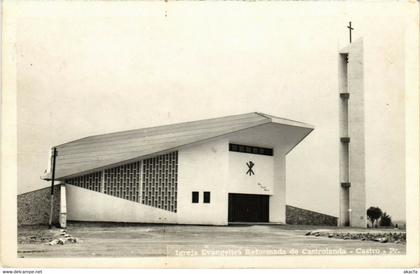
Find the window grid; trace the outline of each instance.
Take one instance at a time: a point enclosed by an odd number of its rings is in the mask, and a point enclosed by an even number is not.
[[[141,162],[136,162],[134,163],[126,164],[124,165],[104,170],[104,180],[105,182],[104,193],[117,197],[132,201],[139,202],[140,200],[139,196],[140,194],[140,184]]]
[[[178,152],[174,152],[143,160],[103,170],[103,176],[104,180],[103,193],[124,199],[136,202],[166,210],[176,212],[177,208]],[[66,183],[85,188],[91,190],[101,192],[102,171],[67,179]]]
[[[176,151],[171,153],[143,160],[143,171],[142,194],[142,202],[143,204],[174,212],[177,212],[177,187],[178,173],[177,175],[178,167],[178,152]]]
[[[101,172],[96,172],[92,173],[76,177],[65,180],[66,183],[91,190],[100,192],[100,190],[102,174]]]
[[[242,145],[229,143],[229,151],[244,153],[256,154],[269,156],[273,156],[273,150],[272,148],[268,148],[252,146]]]

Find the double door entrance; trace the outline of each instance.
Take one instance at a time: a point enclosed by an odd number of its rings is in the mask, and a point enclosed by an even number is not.
[[[269,195],[240,194],[229,193],[228,216],[228,222],[269,222]]]

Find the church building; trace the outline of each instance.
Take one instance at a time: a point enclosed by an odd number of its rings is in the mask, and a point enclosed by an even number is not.
[[[307,136],[315,128],[308,124],[261,113],[248,113],[239,115],[98,135],[84,138],[56,146],[51,156],[51,166],[43,179],[50,181],[54,175],[55,182],[60,184],[60,224],[65,227],[66,220],[75,221],[131,222],[148,223],[195,224],[223,225],[240,222],[285,223],[286,213],[286,155]]]

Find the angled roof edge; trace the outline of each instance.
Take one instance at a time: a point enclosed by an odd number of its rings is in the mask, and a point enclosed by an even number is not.
[[[296,145],[302,141],[314,128],[312,125],[293,120],[282,118],[267,114],[258,112],[253,112],[244,114],[225,116],[216,118],[192,121],[191,122],[177,123],[155,127],[145,128],[95,135],[79,139],[57,146],[57,148],[65,148],[67,144],[77,144],[78,141],[94,137],[98,138],[105,137],[109,139],[122,133],[124,134],[128,133],[130,135],[131,131],[134,134],[140,130],[159,129],[166,129],[171,130],[174,125],[174,129],[185,126],[188,127],[198,125],[202,122],[226,118],[231,118],[239,116],[248,116],[250,115],[259,116],[263,119],[251,121],[249,124],[239,128],[232,128],[215,135],[202,136],[194,140],[184,140],[187,142],[182,142],[177,144],[173,144],[173,146],[166,146],[158,147],[153,150],[145,151],[136,155],[133,153],[126,158],[121,158],[115,159],[115,162],[109,161],[104,161],[102,166],[97,166],[87,167],[84,170],[80,169],[74,172],[56,172],[57,175],[56,180],[67,178],[81,174],[92,172],[105,168],[109,168],[115,165],[149,157],[153,157],[153,155],[157,155],[163,152],[167,152],[187,146],[209,141],[230,134],[251,128],[271,123],[309,129],[308,133],[298,141]],[[40,179],[47,180],[51,180],[51,172],[42,175]],[[158,132],[157,136],[160,136]]]
[[[267,114],[258,112],[255,112],[255,113],[267,118],[271,120],[271,122],[281,124],[299,127],[308,128],[314,129],[315,127],[313,125],[294,120],[283,118]]]
[[[123,161],[119,161],[112,164],[97,168],[87,170],[82,173],[78,173],[66,175],[65,176],[57,177],[55,178],[58,180],[62,178],[66,178],[71,177],[75,175],[89,173],[94,172],[98,170],[109,168],[117,164],[118,165],[134,161],[143,159],[164,153],[166,153],[188,146],[210,141],[214,139],[222,137],[226,135],[249,129],[267,124],[272,123],[272,121],[268,119],[267,121],[261,122],[257,124],[254,124],[250,126],[245,128],[232,131],[215,136],[184,144],[172,147],[146,154],[131,158]],[[50,181],[52,177],[51,171],[43,174],[40,178],[43,180]]]
[[[247,113],[222,116],[214,118],[209,118],[197,120],[167,124],[166,124],[155,126],[140,128],[126,130],[109,132],[106,133],[90,135],[85,137],[66,142],[55,146],[57,148],[83,140],[95,137],[125,133],[135,132],[139,130],[149,130],[153,129],[166,128],[171,126],[180,125],[187,125],[195,123],[208,121],[217,119],[234,117],[241,116],[249,114],[259,114],[262,116],[260,113],[256,112],[251,112]],[[263,116],[264,118],[268,118],[269,117]]]
[[[187,125],[193,123],[203,122],[216,119],[233,117],[246,115],[249,114],[256,114],[261,116],[264,118],[268,119],[272,122],[282,124],[293,126],[300,127],[314,128],[314,126],[309,124],[293,120],[275,116],[267,114],[260,112],[250,112],[248,113],[231,115],[218,117],[214,118],[210,118],[185,122],[174,123],[170,124],[166,124],[152,127],[139,128],[145,130],[163,128],[176,125]],[[64,146],[70,144],[83,140],[90,138],[102,136],[109,135],[134,132],[138,131],[140,129],[132,129],[126,130],[92,135],[77,139],[67,142],[54,146],[55,147],[59,148]]]
[[[285,153],[286,155],[290,152],[299,144],[315,129],[313,128],[309,128],[310,130],[292,147]]]

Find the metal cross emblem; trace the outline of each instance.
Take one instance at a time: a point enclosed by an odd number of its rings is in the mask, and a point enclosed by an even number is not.
[[[349,38],[351,44],[352,41],[352,30],[354,30],[354,29],[351,25],[351,20],[349,23],[349,26],[346,27],[349,29]]]
[[[248,171],[245,173],[250,175],[248,176],[255,175],[254,171],[251,169],[256,165],[251,161],[247,162],[246,164],[248,168]]]

